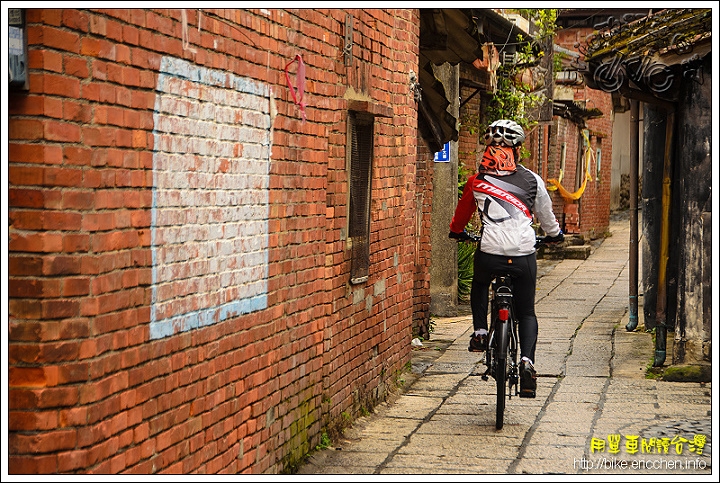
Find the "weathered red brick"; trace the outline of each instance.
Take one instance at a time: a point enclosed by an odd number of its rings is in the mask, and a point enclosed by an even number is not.
[[[10,225],[17,230],[41,230],[43,226],[45,212],[35,210],[33,211],[24,211],[16,210],[9,213],[9,217]]]
[[[62,115],[65,120],[80,123],[86,123],[90,121],[91,117],[90,111],[87,106],[87,104],[73,100],[66,100],[68,99],[62,101]],[[77,135],[77,132],[72,134]]]
[[[72,9],[62,9],[62,24],[67,27],[73,30],[77,30],[81,32],[87,32],[89,28],[89,22],[88,15],[81,11],[76,10]]]
[[[80,44],[79,40],[80,36],[76,33],[65,30],[62,30],[50,27],[42,27],[42,41],[45,46],[55,48],[60,50],[78,53]]]
[[[9,431],[31,431],[52,430],[58,428],[58,411],[11,411],[8,415]]]
[[[25,185],[38,185],[42,184],[45,172],[43,168],[29,167],[11,166],[8,172],[8,179],[12,185],[18,186]]]
[[[58,455],[58,472],[71,472],[84,469],[88,467],[88,450],[80,449],[75,449],[75,450],[64,452],[60,452]]]
[[[9,315],[18,319],[39,319],[41,316],[41,306],[34,300],[19,300],[11,299],[8,301]]]
[[[56,95],[65,97],[80,98],[80,80],[76,78],[62,75],[50,74],[45,74],[44,83],[44,93],[48,95]]]
[[[33,456],[23,455],[16,455],[10,454],[8,458],[8,473],[12,475],[45,474],[53,474],[58,472],[58,455],[37,455]]]
[[[42,314],[45,319],[58,319],[62,318],[75,317],[80,315],[80,302],[75,300],[44,300],[41,302]]]
[[[40,265],[44,274],[63,280],[58,294],[56,285],[32,283],[16,294],[38,297],[38,291],[59,295],[58,303],[78,302],[77,308],[65,305],[68,317],[34,324],[44,316],[37,309],[37,299],[10,299],[11,336],[28,342],[73,338],[82,342],[73,356],[83,360],[59,363],[58,384],[81,384],[98,389],[99,401],[61,410],[61,424],[68,426],[94,424],[85,457],[62,451],[66,472],[131,472],[249,472],[249,468],[270,469],[268,453],[262,439],[274,437],[276,429],[267,427],[262,437],[255,421],[235,431],[230,430],[250,418],[250,405],[262,418],[281,388],[294,398],[306,385],[321,387],[289,369],[280,377],[266,370],[266,353],[281,345],[280,358],[296,357],[305,371],[319,374],[322,364],[315,348],[297,352],[272,337],[290,323],[309,345],[321,344],[331,297],[319,300],[312,294],[332,289],[340,321],[353,313],[342,282],[325,280],[325,253],[338,267],[330,271],[332,278],[344,278],[345,244],[340,238],[347,199],[343,132],[329,132],[328,125],[342,125],[346,101],[340,99],[345,71],[337,72],[336,52],[323,43],[307,45],[308,83],[318,102],[307,110],[309,122],[300,124],[298,109],[281,96],[276,97],[280,115],[275,121],[272,158],[291,160],[273,164],[270,185],[285,193],[285,182],[295,183],[290,197],[272,195],[272,230],[278,247],[296,247],[290,257],[288,248],[271,251],[271,267],[280,267],[271,284],[271,301],[289,300],[288,304],[154,342],[148,341],[152,282],[151,217],[155,136],[155,104],[160,61],[165,56],[185,57],[178,12],[115,9],[98,12],[59,9],[44,16],[32,10],[33,25],[46,23],[59,31],[77,34],[77,55],[63,55],[62,71],[58,69],[58,48],[49,49],[48,57],[32,54],[31,94],[78,81],[79,100],[65,99],[59,112],[58,100],[74,92],[59,92],[45,103],[11,99],[11,116],[35,120],[59,119],[82,126],[83,146],[65,143],[62,137],[76,134],[51,127],[48,133],[56,138],[55,152],[36,150],[34,163],[81,167],[82,176],[65,183],[67,171],[49,170],[16,174],[14,180],[37,188],[11,194],[11,206],[48,209],[81,215],[80,228],[57,236],[11,232],[11,254],[40,260],[26,265],[12,260],[16,278],[37,277]],[[223,23],[204,15],[204,33],[197,33],[199,12],[189,10],[188,16],[194,63],[240,73],[271,85],[276,95],[287,91],[283,79],[270,73],[281,71],[287,60],[276,54],[280,40],[266,35],[269,22],[275,22],[281,35],[287,30],[283,16],[223,13],[242,29],[228,32],[234,43],[222,42]],[[388,135],[414,142],[413,109],[404,97],[394,122],[378,122],[377,166],[383,179],[395,176],[393,154],[402,166],[413,151],[384,143]],[[389,206],[387,216],[375,216],[373,223],[394,238],[414,235],[391,225],[390,219],[414,227],[415,219],[402,219],[401,205],[412,211],[413,176],[403,172],[400,181],[383,186],[381,201]],[[417,62],[417,16],[377,13],[373,40],[398,30],[387,25],[405,18],[415,34],[382,40],[399,54],[400,70]],[[315,38],[341,39],[342,33],[333,31],[343,20],[340,13],[309,12],[293,19]],[[413,292],[411,282],[401,288],[388,284],[385,301],[393,307],[362,327],[364,331],[385,314],[388,324],[403,324],[412,307],[396,294]],[[415,257],[401,258],[400,268],[385,259],[402,245],[378,238],[378,276],[385,279],[402,271]],[[193,429],[174,429],[173,410],[188,400],[193,401]],[[113,396],[101,396],[107,376],[125,372],[132,390],[117,387]],[[14,392],[12,404],[48,404],[48,394]],[[49,229],[66,230],[77,226],[77,218],[56,217],[46,222]],[[131,431],[122,425],[147,428],[133,447],[121,453]],[[373,88],[382,96],[393,76],[379,72]],[[157,457],[152,435],[167,434],[166,449]],[[106,421],[114,421],[127,407],[128,419],[114,430]],[[60,354],[44,345],[33,354],[58,358]],[[238,437],[247,438],[242,456],[232,447]],[[235,403],[225,387],[236,389],[244,402]],[[40,45],[43,36],[30,31],[31,45]],[[28,167],[22,153],[10,162]],[[406,87],[404,78],[391,88],[395,93]],[[220,448],[216,438],[221,438],[234,449]],[[233,157],[246,155],[236,142]],[[246,50],[240,59],[233,53],[238,46]],[[21,136],[31,136],[28,127],[16,131]],[[298,270],[294,278],[283,276],[286,270]],[[408,192],[400,202],[393,193]],[[231,162],[225,162],[222,169],[231,173]],[[210,46],[211,37],[219,35],[217,45]],[[191,440],[197,445],[190,458]],[[202,95],[217,95],[211,88]],[[214,439],[205,444],[203,435]]]
[[[36,453],[46,453],[75,447],[77,439],[77,434],[75,429],[66,429],[46,432],[30,435],[11,433],[8,439],[8,448],[11,453],[19,454]]]
[[[82,216],[78,213],[62,211],[45,211],[43,214],[43,229],[50,231],[57,231],[61,230],[74,231],[78,231],[81,227]]]
[[[87,415],[88,411],[86,407],[77,407],[64,409],[59,411],[59,427],[83,426],[88,424],[88,417]]]
[[[59,295],[62,297],[73,297],[86,295],[90,294],[90,277],[78,277],[72,278],[66,277],[63,281],[62,291]]]
[[[82,181],[83,173],[81,169],[74,168],[58,168],[52,167],[44,170],[43,175],[43,184],[51,186],[67,186],[72,187],[81,185]]]
[[[81,264],[82,258],[79,256],[50,255],[42,258],[43,264],[42,272],[46,275],[69,275],[82,273],[81,269],[82,265]]]
[[[79,165],[84,166],[90,164],[90,161],[93,151],[90,149],[82,147],[70,146],[64,146],[63,149],[63,160],[66,164],[73,165]]]
[[[90,235],[80,234],[71,234],[64,234],[62,237],[62,251],[66,253],[83,252],[87,252],[90,248]]]
[[[10,207],[38,208],[44,206],[44,195],[42,191],[37,189],[26,189],[14,188],[8,190],[8,202]]]

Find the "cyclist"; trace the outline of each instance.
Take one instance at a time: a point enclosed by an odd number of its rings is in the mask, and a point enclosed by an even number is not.
[[[559,243],[565,239],[553,212],[551,199],[540,176],[518,163],[520,148],[525,139],[523,127],[511,120],[497,120],[488,127],[484,135],[486,147],[477,172],[469,177],[450,224],[450,238],[462,241],[470,238],[465,228],[477,208],[481,222],[481,239],[475,253],[473,278],[471,288],[471,304],[474,332],[471,337],[468,351],[481,352],[487,349],[488,329],[487,317],[489,288],[493,273],[505,272],[513,276],[513,287],[515,314],[518,319],[521,355],[520,374],[520,396],[534,398],[536,394],[536,373],[534,365],[538,326],[535,310],[535,300],[537,267],[535,246],[536,234],[532,225],[534,213],[546,235],[544,242]]]

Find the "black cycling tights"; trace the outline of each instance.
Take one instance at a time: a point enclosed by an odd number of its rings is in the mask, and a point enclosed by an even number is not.
[[[488,329],[487,319],[489,288],[493,273],[506,273],[511,275],[513,279],[513,294],[515,313],[519,322],[519,331],[521,354],[535,362],[535,352],[538,333],[538,324],[535,312],[535,303],[537,264],[535,253],[525,256],[512,257],[489,254],[476,250],[474,261],[474,273],[471,289],[471,305],[473,316],[473,324],[475,331],[481,328]]]

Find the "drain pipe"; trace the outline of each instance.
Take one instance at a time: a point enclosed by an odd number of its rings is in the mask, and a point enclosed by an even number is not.
[[[629,192],[630,216],[629,274],[629,321],[626,326],[626,330],[631,332],[636,329],[638,322],[638,253],[639,249],[638,236],[638,206],[639,162],[639,101],[635,99],[630,99],[631,126],[630,145],[630,153],[631,157],[629,179],[630,183]]]
[[[659,367],[663,365],[666,359],[667,315],[666,311],[667,303],[667,264],[669,256],[669,241],[671,190],[671,163],[673,152],[674,110],[667,110],[666,128],[662,194],[662,208],[660,242],[660,251],[658,273],[657,310],[656,340],[653,367]]]

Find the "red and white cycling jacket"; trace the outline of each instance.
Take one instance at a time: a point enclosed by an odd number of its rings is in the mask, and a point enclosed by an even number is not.
[[[450,230],[457,233],[464,230],[474,211],[478,210],[483,226],[482,237],[479,249],[485,253],[509,256],[520,256],[532,254],[535,250],[536,233],[532,226],[533,213],[546,235],[555,236],[560,233],[560,227],[553,212],[551,199],[540,176],[519,164],[515,172],[500,176],[491,174],[477,173],[469,178],[450,225]]]

